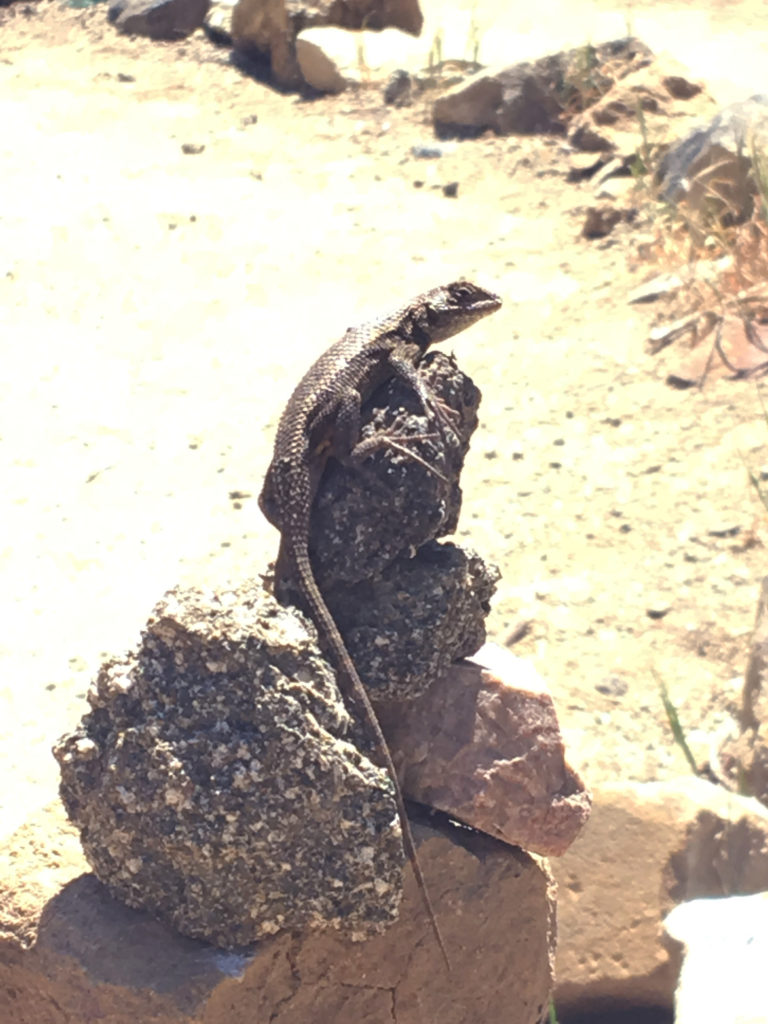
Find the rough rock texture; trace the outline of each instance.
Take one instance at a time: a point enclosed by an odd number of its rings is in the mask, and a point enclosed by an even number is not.
[[[764,155],[768,147],[768,96],[756,95],[745,101],[732,104],[722,110],[705,126],[695,129],[669,149],[659,166],[657,175],[661,195],[669,202],[682,203],[700,218],[739,220],[747,218],[752,213],[754,197],[758,192],[752,161],[753,150]]]
[[[338,624],[351,655],[375,702],[411,700],[425,692],[456,659],[473,655],[485,641],[485,621],[499,573],[487,567],[479,556],[449,543],[430,542],[421,547],[412,559],[399,558],[378,577],[346,588],[338,587],[327,595],[328,605]]]
[[[434,102],[432,118],[439,135],[476,133],[489,128],[500,134],[543,132],[563,132],[566,116],[584,108],[606,92],[614,81],[651,58],[650,50],[638,40],[629,38],[593,46],[588,45],[550,55],[533,62],[524,62],[508,67],[483,70],[449,90]]]
[[[296,39],[296,54],[301,74],[308,85],[321,92],[337,93],[352,85],[357,85],[374,80],[379,81],[401,68],[419,69],[424,61],[424,42],[393,27],[379,32],[346,30],[332,26],[320,26],[303,30]]]
[[[568,128],[568,140],[578,151],[599,152],[630,159],[642,150],[644,136],[650,146],[671,142],[692,119],[709,115],[714,108],[714,101],[701,84],[685,77],[684,69],[665,55],[635,69],[615,83],[588,108],[574,117]]]
[[[232,591],[214,594],[193,588],[170,591],[154,610],[137,649],[122,660],[106,662],[88,696],[92,710],[74,733],[64,737],[54,749],[62,770],[61,795],[71,819],[80,829],[85,853],[98,878],[130,906],[147,908],[183,932],[230,948],[287,928],[344,927],[357,936],[380,930],[396,916],[401,890],[402,847],[390,780],[349,741],[355,736],[329,669],[300,620],[274,603],[257,584],[247,583]]]
[[[87,870],[76,835],[56,804],[0,844],[0,1019],[5,1024],[145,1024],[253,1024],[267,1020],[277,1024],[379,1024],[383,1021],[417,1024],[432,1020],[453,1024],[536,1024],[546,1017],[554,947],[554,887],[543,863],[487,837],[449,825],[413,825],[421,863],[432,884],[432,894],[454,968],[447,978],[439,953],[429,936],[418,889],[408,870],[399,921],[385,934],[364,943],[352,943],[336,932],[282,933],[241,951],[225,953],[201,942],[181,937],[153,918],[117,903]]]
[[[719,752],[721,766],[726,772],[734,786],[754,796],[768,806],[768,577],[764,577],[762,584],[745,677],[738,725],[739,737],[726,739]]]
[[[705,1021],[715,1021],[719,1024],[761,1024],[768,1019],[768,994],[765,983],[765,966],[768,961],[768,892],[748,896],[733,896],[721,899],[699,899],[677,906],[667,917],[664,923],[668,935],[684,947],[683,964],[675,996],[675,1024],[701,1024]]]
[[[141,35],[155,39],[172,40],[186,37],[202,26],[210,7],[211,0],[118,0],[108,9],[108,17],[118,30],[127,34]]]
[[[245,54],[268,62],[274,83],[286,88],[296,88],[304,83],[296,51],[296,37],[302,30],[318,26],[333,25],[348,29],[380,30],[388,27],[397,28],[413,35],[420,34],[423,18],[417,0],[238,0],[232,17],[232,37],[235,48]]]
[[[346,585],[373,577],[399,557],[408,555],[430,540],[451,534],[456,530],[462,499],[459,477],[477,423],[481,393],[471,379],[461,372],[452,356],[435,349],[420,363],[419,372],[434,395],[452,411],[455,435],[439,436],[427,419],[411,387],[397,379],[378,389],[362,412],[362,443],[375,449],[364,460],[345,465],[331,460],[322,481],[313,512],[310,546],[315,571],[324,592],[338,584]],[[397,436],[400,450],[386,443],[386,435]],[[441,475],[429,470],[434,466]]]
[[[486,645],[469,661],[454,664],[424,696],[409,703],[405,713],[401,707],[380,712],[380,720],[405,792],[413,799],[443,811],[473,827],[513,845],[547,856],[563,854],[586,824],[590,809],[590,796],[579,777],[565,762],[564,748],[550,694],[531,664],[490,643]]]
[[[672,1007],[680,959],[662,941],[662,921],[676,904],[695,898],[760,892],[768,889],[768,810],[754,800],[743,798],[692,776],[666,783],[615,783],[595,787],[590,825],[562,858],[551,863],[558,885],[558,915],[560,939],[555,1000],[559,1012],[595,1012],[607,1005]]]

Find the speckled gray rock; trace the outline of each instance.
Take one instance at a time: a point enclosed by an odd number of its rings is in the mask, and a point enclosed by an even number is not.
[[[412,388],[396,378],[377,390],[362,411],[362,442],[373,445],[376,436],[394,436],[406,451],[383,444],[360,464],[330,462],[319,489],[313,513],[310,549],[315,573],[323,590],[372,578],[401,556],[410,555],[423,543],[455,532],[461,505],[459,477],[477,422],[481,393],[472,380],[459,370],[454,358],[436,349],[424,358],[418,370],[431,390],[453,413],[454,435],[440,436],[428,420]],[[427,467],[436,467],[441,477]]]
[[[411,387],[397,378],[377,390],[362,412],[362,443],[373,446],[370,456],[343,464],[332,460],[321,482],[312,516],[311,559],[328,605],[374,702],[405,701],[418,697],[438,679],[452,661],[474,654],[485,641],[485,621],[499,574],[474,552],[434,540],[456,530],[462,497],[459,479],[472,435],[477,426],[480,390],[458,367],[453,357],[437,349],[427,355],[418,368],[430,389],[452,416],[453,431],[440,432],[430,423]],[[394,436],[399,447],[376,442]]]
[[[94,872],[118,899],[168,920],[181,932],[228,948],[248,943],[282,929],[334,926],[359,939],[378,932],[396,918],[401,894],[403,857],[398,820],[389,779],[350,742],[355,732],[330,672],[300,618],[278,606],[255,582],[221,593],[178,588],[168,593],[154,610],[136,650],[103,666],[88,696],[92,710],[74,732],[60,739],[54,750],[61,768],[61,795]]]
[[[473,655],[486,641],[485,620],[499,575],[495,568],[487,566],[476,553],[464,550],[452,543],[432,542],[422,545],[413,558],[400,558],[375,579],[344,588],[337,588],[327,595],[328,604],[374,702],[407,701],[420,696],[439,679],[452,662]]]

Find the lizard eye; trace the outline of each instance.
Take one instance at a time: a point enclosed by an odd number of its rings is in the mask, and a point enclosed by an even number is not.
[[[474,293],[474,289],[471,285],[462,283],[456,286],[455,291],[455,297],[460,300],[467,300],[471,299]]]

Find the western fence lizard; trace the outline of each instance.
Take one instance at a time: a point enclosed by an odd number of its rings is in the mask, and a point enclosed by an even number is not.
[[[405,847],[432,926],[447,966],[449,961],[417,858],[400,787],[387,745],[369,698],[316,581],[310,560],[309,543],[311,510],[317,488],[329,456],[344,460],[359,453],[361,405],[388,379],[398,375],[414,388],[429,419],[444,430],[448,428],[447,416],[418,374],[418,362],[430,345],[455,335],[502,306],[499,296],[468,281],[458,281],[424,293],[386,317],[350,329],[311,366],[294,391],[279,421],[273,456],[258,503],[267,519],[280,530],[281,540],[275,576],[277,585],[286,580],[295,585],[318,631],[320,643],[341,676],[340,685],[347,700],[356,706],[371,730],[376,746],[375,755],[391,776]]]

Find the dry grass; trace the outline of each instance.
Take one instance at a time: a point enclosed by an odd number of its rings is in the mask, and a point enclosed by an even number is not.
[[[692,209],[684,201],[675,205],[659,200],[654,187],[661,151],[646,139],[645,131],[635,170],[637,179],[646,190],[646,201],[654,207],[655,241],[645,247],[645,256],[663,269],[676,271],[686,281],[677,299],[677,318],[667,328],[655,330],[650,349],[655,352],[684,337],[692,347],[711,340],[711,351],[698,386],[702,387],[718,359],[736,379],[758,378],[768,375],[768,171],[768,157],[752,148],[748,178],[753,195],[751,211],[748,216],[734,203],[730,177],[717,175],[718,167],[709,167],[691,186],[700,188],[705,200]],[[723,331],[727,322],[740,320],[747,344],[755,350],[746,363],[733,362],[723,343]],[[642,113],[637,116],[643,129]]]

